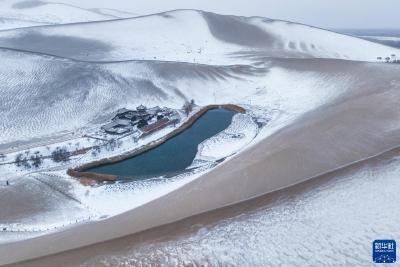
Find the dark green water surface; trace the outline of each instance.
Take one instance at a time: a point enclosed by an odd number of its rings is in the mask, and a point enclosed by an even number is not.
[[[210,110],[201,117],[188,129],[159,146],[134,157],[118,162],[106,165],[95,167],[84,171],[116,175],[120,177],[134,177],[131,179],[140,179],[182,172],[191,165],[197,152],[198,145],[205,140],[213,136],[227,128],[231,123],[235,112],[222,108]]]

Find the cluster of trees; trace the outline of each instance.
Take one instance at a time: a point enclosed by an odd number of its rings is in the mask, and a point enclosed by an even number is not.
[[[184,104],[182,109],[183,109],[187,117],[193,109],[193,108],[195,105],[195,103],[193,99],[190,102],[186,101],[188,102],[184,102],[186,103]]]
[[[51,154],[51,158],[54,162],[58,163],[63,162],[68,162],[71,155],[71,154],[67,149],[66,147],[57,147]]]
[[[377,59],[379,62],[392,63],[398,63],[396,64],[400,63],[400,59],[397,59],[396,55],[394,54],[393,54],[389,57],[390,56],[384,57],[377,57]]]
[[[117,148],[120,148],[123,143],[123,141],[121,140],[117,140],[113,138],[111,139],[110,139],[108,143],[105,145],[105,149],[108,151],[114,151],[116,147]]]
[[[92,156],[94,156],[94,157],[98,155],[100,152],[101,154],[101,146],[97,145],[93,147],[92,152]]]
[[[33,168],[39,168],[43,163],[43,158],[51,158],[51,160],[57,163],[64,162],[68,162],[73,154],[65,147],[58,147],[53,151],[51,152],[50,156],[43,157],[38,150],[32,154],[29,150],[24,153],[20,153],[16,155],[15,160],[15,164],[19,167],[23,167],[27,169]],[[103,146],[108,151],[113,151],[117,148],[120,148],[124,142],[121,140],[112,139]],[[95,145],[92,151],[92,155],[95,156],[100,153],[101,153],[102,147],[101,145]],[[6,156],[4,154],[0,154],[0,161],[4,161]],[[80,145],[77,143],[75,144],[76,148],[75,151],[77,151]],[[49,152],[51,148],[46,147]],[[70,143],[69,146],[73,146]]]
[[[38,168],[43,164],[44,158],[51,158],[54,162],[58,163],[63,162],[68,162],[70,158],[71,154],[72,155],[70,151],[68,151],[66,147],[57,147],[51,154],[50,156],[43,157],[43,155],[38,151],[32,153],[28,150],[23,153],[21,153],[17,154],[14,161],[17,167],[23,167],[27,169],[34,168]],[[47,150],[50,150],[50,148],[46,146]]]
[[[113,138],[112,138],[103,146],[106,150],[107,151],[113,151],[117,148],[119,148],[122,146],[123,142],[122,140],[117,140]],[[101,153],[102,149],[102,147],[101,145],[97,145],[93,147],[92,152],[92,156],[94,156],[94,157]]]
[[[23,167],[27,169],[29,169],[33,167],[36,168],[40,167],[42,164],[43,163],[42,156],[39,151],[34,152],[36,153],[30,154],[30,151],[26,151],[25,153],[21,153],[17,154],[15,160],[15,164],[19,167]]]

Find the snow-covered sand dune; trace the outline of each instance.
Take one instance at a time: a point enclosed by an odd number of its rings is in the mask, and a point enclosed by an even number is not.
[[[375,155],[400,145],[400,110],[398,106],[400,99],[399,67],[384,64],[356,63],[334,60],[308,60],[285,60],[272,63],[272,70],[265,75],[272,75],[272,79],[279,79],[272,84],[282,89],[282,102],[288,112],[269,122],[268,126],[258,135],[257,142],[253,142],[247,149],[198,178],[190,179],[172,191],[124,213],[103,220],[48,234],[39,238],[4,245],[0,245],[0,251],[6,255],[0,262],[12,262],[16,259],[28,259],[120,237],[188,217],[197,214],[235,203],[285,187],[289,186]],[[285,82],[285,75],[293,75],[297,78],[304,76],[306,81]],[[347,88],[334,79],[343,78],[346,72],[354,75],[345,77]],[[306,100],[313,97],[313,93],[318,93],[318,99]],[[310,94],[306,94],[306,89],[313,84]],[[373,184],[364,190],[375,190]],[[53,240],[64,240],[56,245]],[[265,95],[258,100],[264,103]],[[321,94],[327,90],[331,93],[327,95]],[[319,71],[309,72],[317,67]],[[287,89],[292,94],[284,94]],[[296,106],[295,102],[303,102]]]
[[[11,0],[2,0],[0,3],[0,30],[28,27],[34,26],[71,23],[108,20],[131,17],[137,16],[136,15],[128,12],[104,8],[90,9],[86,9],[76,6],[60,3],[37,0],[27,0],[23,1]]]
[[[323,59],[272,59],[257,67],[242,65],[218,66],[171,62],[137,61],[102,64],[81,62],[65,59],[6,50],[0,50],[3,63],[0,67],[0,83],[1,101],[0,116],[5,119],[0,121],[0,145],[23,140],[37,139],[67,131],[76,131],[83,128],[95,126],[105,122],[113,112],[122,107],[135,107],[141,103],[151,106],[156,105],[180,108],[186,100],[193,99],[200,105],[228,102],[240,104],[254,104],[266,107],[279,106],[281,110],[289,114],[299,114],[317,107],[347,91],[351,91],[371,82],[380,86],[391,86],[389,78],[396,80],[397,68],[383,65]],[[364,72],[382,73],[373,78],[365,77]]]
[[[69,266],[162,266],[189,266],[198,264],[206,266],[333,266],[371,266],[370,244],[377,234],[388,236],[396,240],[400,238],[398,227],[400,220],[400,212],[398,205],[400,198],[398,191],[400,187],[400,159],[396,150],[378,157],[320,177],[316,179],[297,186],[223,209],[206,213],[189,219],[142,233],[79,249],[31,261],[17,266],[24,267],[51,267],[62,261]],[[320,249],[319,257],[314,257],[314,250],[309,249],[316,246]],[[376,201],[386,204],[377,206]]]
[[[178,108],[187,100],[194,99],[199,105],[228,102],[242,104],[255,104],[266,107],[271,106],[279,106],[282,111],[291,114],[298,114],[314,108],[347,91],[352,91],[369,83],[373,83],[379,86],[389,86],[396,81],[398,68],[384,65],[324,59],[269,59],[257,67],[246,65],[237,65],[219,66],[173,62],[145,61],[134,61],[110,63],[91,63],[2,49],[0,52],[3,63],[0,67],[0,83],[1,101],[0,116],[5,119],[0,121],[0,145],[18,141],[41,138],[67,131],[76,131],[83,128],[95,126],[105,122],[113,112],[122,107],[134,107],[142,103],[150,106],[157,105]],[[365,77],[365,73],[373,72],[380,73],[373,77]]]
[[[114,199],[113,205],[122,199],[126,205],[122,211],[113,213],[113,217],[46,235],[34,240],[0,246],[0,252],[7,256],[0,258],[0,264],[49,254],[122,236],[237,202],[285,187],[376,154],[398,145],[400,141],[400,117],[398,105],[400,101],[400,65],[372,63],[377,57],[398,54],[398,50],[357,38],[298,24],[255,17],[224,16],[206,12],[187,10],[179,10],[148,16],[99,22],[35,27],[0,32],[0,103],[0,149],[39,139],[45,139],[67,132],[84,132],[86,127],[96,127],[108,120],[113,112],[122,107],[133,108],[140,104],[166,106],[179,109],[186,100],[194,99],[197,104],[229,103],[246,105],[250,112],[274,112],[268,123],[251,143],[255,131],[243,132],[249,136],[234,148],[242,150],[213,169],[208,169],[171,186],[171,190],[149,193],[154,196],[131,204],[123,197],[132,195],[127,190],[115,198],[112,191],[96,190],[95,195],[86,196],[83,186],[65,177],[62,168],[56,178],[48,178],[48,183],[65,182],[65,187],[76,201],[62,207],[66,214],[77,209],[76,221],[89,215],[79,202],[85,199],[97,204],[96,212],[107,215],[112,205],[102,209],[109,199]],[[24,215],[11,213],[15,224],[32,227],[38,224],[38,216]],[[49,208],[39,209],[38,214],[52,214],[59,217],[55,204],[66,195],[48,200]],[[213,156],[211,140],[202,144],[206,158],[230,156],[232,151]],[[45,8],[47,4],[29,0],[22,8]],[[58,217],[47,217],[44,225],[53,226]],[[33,195],[29,197],[39,206],[46,201]],[[44,178],[39,174],[26,176],[20,179]],[[236,127],[255,126],[250,122],[243,122]],[[46,187],[35,180],[31,187]],[[65,242],[54,244],[54,240],[61,240]],[[104,9],[96,13],[107,13]]]
[[[225,96],[221,100],[238,99],[247,95],[248,90],[255,90],[255,88],[248,89],[241,92],[230,87],[240,85],[244,88],[245,80],[255,78],[265,73],[267,69],[248,66],[211,66],[169,62],[128,62],[109,64],[94,64],[5,50],[0,50],[2,61],[0,75],[1,114],[0,127],[0,144],[21,140],[27,140],[55,134],[64,131],[71,131],[105,122],[118,108],[127,107],[133,108],[140,104],[165,106],[180,108],[185,101],[194,99],[200,104],[208,104],[214,101],[214,97]],[[237,81],[237,85],[232,84]]]
[[[110,61],[134,59],[139,60],[152,60],[179,61],[209,64],[240,64],[246,62],[254,63],[268,57],[299,58],[336,58],[367,61],[376,61],[377,56],[387,56],[399,50],[364,40],[308,26],[282,21],[273,20],[257,17],[243,17],[218,15],[213,13],[191,10],[178,10],[147,16],[111,21],[49,26],[13,30],[0,33],[0,46],[45,53],[82,60],[103,61]]]

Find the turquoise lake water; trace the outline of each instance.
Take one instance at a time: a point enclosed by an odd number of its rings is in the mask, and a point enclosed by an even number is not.
[[[134,157],[118,162],[106,165],[95,167],[84,171],[116,175],[121,178],[142,179],[164,175],[169,175],[181,172],[191,165],[197,153],[198,145],[205,140],[217,134],[227,128],[231,124],[233,116],[237,113],[230,110],[221,108],[210,110],[201,117],[188,129],[159,146]]]

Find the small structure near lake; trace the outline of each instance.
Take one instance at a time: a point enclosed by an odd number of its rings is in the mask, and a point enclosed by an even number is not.
[[[117,119],[119,120],[116,120],[103,126],[102,127],[102,128],[106,133],[111,134],[122,134],[130,132],[130,125],[131,125],[129,121],[121,119]]]
[[[151,134],[153,132],[161,129],[169,125],[179,122],[179,116],[177,112],[171,109],[165,108],[161,108],[157,106],[149,109],[145,105],[140,105],[135,110],[131,110],[124,108],[117,111],[117,113],[112,120],[113,121],[101,127],[101,128],[105,133],[113,135],[121,135],[125,134],[132,133],[138,136]]]

